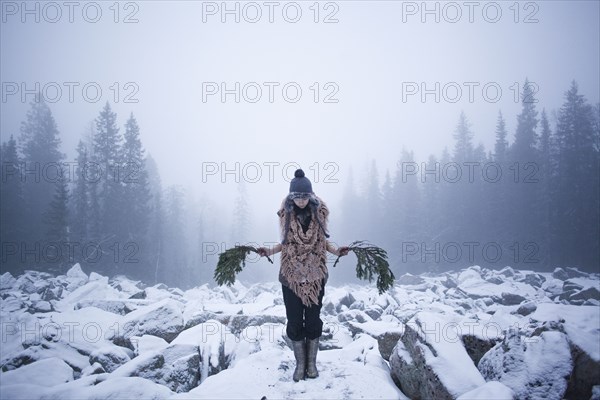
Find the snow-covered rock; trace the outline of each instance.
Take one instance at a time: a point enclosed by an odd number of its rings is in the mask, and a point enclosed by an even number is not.
[[[0,386],[8,385],[25,384],[37,385],[49,387],[74,380],[73,369],[61,359],[53,357],[44,359],[28,364],[20,368],[6,372],[0,373]]]
[[[519,382],[507,370],[487,383],[474,366],[486,362],[494,372],[501,360],[515,370],[529,370],[519,378],[528,379],[549,369],[548,376],[572,363],[572,371],[565,379],[555,379],[554,386],[564,388],[564,398],[590,399],[600,386],[600,276],[568,268],[553,273],[519,270],[508,267],[498,271],[478,266],[437,274],[408,275],[381,296],[373,285],[327,286],[321,317],[324,323],[317,360],[320,378],[296,383],[290,380],[295,363],[287,338],[285,309],[278,282],[211,288],[208,284],[184,291],[159,284],[150,287],[122,276],[109,279],[95,273],[86,274],[77,265],[65,275],[55,276],[44,272],[29,270],[18,276],[0,275],[0,316],[2,339],[0,350],[0,398],[6,399],[193,398],[243,397],[260,398],[398,398],[428,396],[433,391],[438,398],[520,398],[508,381]],[[525,345],[502,348],[502,342],[517,326]],[[36,379],[48,378],[47,387],[28,375],[45,363],[57,365],[49,374],[37,373]],[[404,394],[393,382],[402,375]]]
[[[94,307],[113,313],[121,315],[125,315],[138,308],[134,303],[123,300],[105,300],[91,299],[88,299],[77,302],[74,306],[75,310],[87,307]]]
[[[77,263],[67,271],[65,280],[67,284],[67,290],[72,292],[73,291],[88,282],[89,278],[83,271],[79,263]]]
[[[122,365],[128,362],[131,358],[131,350],[112,345],[113,346],[105,346],[94,351],[90,354],[89,359],[90,364],[98,363],[102,366],[104,371],[108,372],[112,372]]]
[[[569,398],[590,398],[592,387],[600,383],[600,342],[599,338],[600,324],[600,314],[598,306],[581,306],[547,303],[539,304],[535,312],[529,316],[533,322],[544,322],[560,324],[567,335],[571,350],[571,356],[573,364],[573,372],[568,382],[567,394]]]
[[[17,281],[10,272],[5,272],[4,274],[0,275],[0,290],[5,290],[10,289],[15,285]]]
[[[562,399],[566,393],[568,380],[573,368],[568,340],[566,335],[559,331],[545,331],[538,335],[528,335],[516,329],[511,331],[505,336],[504,340],[483,356],[479,363],[478,367],[484,377],[488,380],[496,380],[501,382],[512,389],[516,398],[531,398]]]
[[[183,346],[187,346],[195,349],[196,353],[200,356],[200,376],[202,380],[223,370],[226,369],[231,359],[238,340],[226,326],[215,320],[210,320],[192,328],[184,330],[172,341],[171,345]]]
[[[412,398],[454,399],[459,396],[484,384],[485,380],[479,372],[463,346],[458,328],[459,324],[453,319],[440,314],[421,312],[408,322],[404,333],[394,349],[390,358],[390,366],[392,376],[404,394]]]
[[[162,300],[136,310],[124,316],[121,321],[122,330],[119,339],[126,343],[131,336],[140,336],[146,334],[156,336],[164,339],[168,342],[172,341],[183,329],[183,316],[181,303],[168,298]]]
[[[178,392],[186,392],[197,386],[199,379],[199,355],[196,346],[171,345],[164,349],[145,352],[119,367],[110,375],[110,379],[128,377],[140,377],[168,387],[171,390]]]

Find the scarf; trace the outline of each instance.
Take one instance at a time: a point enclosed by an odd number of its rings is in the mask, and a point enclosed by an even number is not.
[[[318,297],[322,287],[328,279],[328,273],[326,264],[327,232],[327,227],[329,211],[327,206],[318,196],[312,195],[306,207],[310,207],[311,220],[305,234],[293,210],[294,202],[287,195],[277,213],[280,220],[280,232],[282,236],[281,265],[279,276],[279,281],[284,285],[290,288],[301,300],[305,306],[318,305]]]

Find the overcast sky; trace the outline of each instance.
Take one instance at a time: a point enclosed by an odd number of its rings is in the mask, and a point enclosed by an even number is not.
[[[239,23],[235,14],[223,14],[223,3],[194,1],[78,2],[71,10],[62,3],[27,2],[34,13],[25,13],[21,2],[3,2],[1,31],[2,141],[17,133],[33,95],[22,96],[22,86],[32,90],[37,83],[52,98],[58,85],[63,94],[50,104],[63,139],[63,150],[72,161],[76,144],[108,99],[117,113],[120,129],[132,111],[139,122],[144,146],[158,163],[164,185],[179,184],[189,187],[197,196],[203,193],[226,208],[233,204],[234,176],[211,175],[202,183],[202,170],[215,165],[232,169],[238,161],[251,199],[265,201],[264,211],[271,217],[288,190],[289,181],[283,178],[284,165],[290,165],[287,176],[292,177],[295,162],[305,169],[316,193],[338,202],[351,165],[359,179],[371,159],[376,159],[382,179],[386,168],[393,172],[403,146],[414,151],[418,160],[426,160],[429,154],[440,155],[445,145],[453,148],[452,135],[462,109],[471,122],[476,144],[483,143],[488,151],[493,148],[497,112],[502,109],[512,142],[520,105],[515,98],[516,88],[526,77],[537,85],[538,109],[558,110],[573,78],[579,83],[580,91],[593,103],[599,102],[599,15],[599,1],[475,2],[427,2],[427,14],[422,2],[369,1],[301,2],[226,2],[228,9],[239,10]],[[221,101],[221,84],[233,91]],[[273,163],[273,183],[269,182],[269,169],[265,163]],[[253,184],[257,163],[263,175]],[[240,103],[235,102],[236,81],[239,85]],[[74,88],[72,103],[69,98],[69,84]],[[324,183],[326,176],[340,183]],[[421,89],[431,90],[423,100]],[[97,86],[103,91],[95,102]],[[81,89],[87,84],[87,98]]]

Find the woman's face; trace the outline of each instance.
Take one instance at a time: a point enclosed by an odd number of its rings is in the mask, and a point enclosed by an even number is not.
[[[309,200],[308,198],[297,198],[293,200],[295,201],[294,202],[298,207],[303,208],[308,204]]]

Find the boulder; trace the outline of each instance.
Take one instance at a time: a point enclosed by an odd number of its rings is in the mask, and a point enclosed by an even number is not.
[[[82,370],[81,377],[89,376],[92,375],[96,375],[106,373],[104,369],[101,364],[96,362]]]
[[[89,279],[87,275],[83,272],[79,263],[77,263],[67,271],[66,276],[67,290],[73,291],[88,282]]]
[[[381,307],[380,307],[376,305],[366,308],[364,311],[368,316],[374,320],[376,320],[380,318],[384,311]]]
[[[483,356],[498,343],[499,339],[495,337],[493,338],[488,337],[485,335],[478,335],[469,333],[461,336],[462,342],[464,346],[467,353],[475,365],[477,365]]]
[[[103,370],[110,373],[112,372],[122,365],[130,361],[132,353],[130,349],[126,349],[118,346],[106,346],[98,349],[91,353],[89,357],[89,361],[91,365],[97,363],[101,365]]]
[[[0,290],[7,290],[11,289],[16,285],[17,281],[10,272],[5,272],[4,274],[0,275]]]
[[[378,347],[381,355],[384,360],[389,361],[394,348],[396,346],[402,335],[400,332],[386,332],[376,337],[378,343]]]
[[[527,301],[527,302],[522,303],[519,307],[516,312],[521,315],[526,316],[534,312],[537,308],[537,306],[535,302],[531,301]]]
[[[6,372],[0,373],[0,380],[3,385],[10,384],[28,384],[44,386],[53,386],[74,380],[73,369],[61,359],[54,357],[50,357],[22,366],[19,368]]]
[[[129,299],[146,299],[146,294],[145,290],[142,290],[130,296]]]
[[[501,382],[512,389],[516,398],[529,399],[541,398],[563,400],[567,388],[568,379],[573,368],[569,344],[566,335],[559,330],[542,330],[539,335],[527,333],[519,329],[511,329],[506,332],[504,339],[482,357],[478,365],[479,369],[486,380],[496,380]]]
[[[563,287],[563,292],[573,291],[574,290],[576,291],[584,289],[584,288],[581,284],[568,280],[564,282]]]
[[[589,287],[587,288],[579,291],[572,294],[569,298],[570,301],[576,300],[580,300],[584,301],[592,299],[596,300],[600,300],[600,291],[595,287]]]
[[[547,279],[543,276],[539,274],[535,273],[530,273],[532,274],[526,274],[524,279],[523,282],[537,288],[540,288],[546,280]]]
[[[570,278],[569,277],[569,276],[565,270],[561,268],[558,267],[553,271],[552,276],[553,278],[564,281]]]
[[[239,340],[226,326],[215,320],[210,320],[206,322],[185,330],[178,335],[171,343],[172,346],[191,346],[195,348],[199,358],[196,366],[200,365],[200,379],[202,380],[227,368],[232,359],[233,351],[236,346],[236,342]]]
[[[95,300],[89,299],[80,301],[75,304],[74,309],[76,310],[87,307],[95,307],[102,310],[116,314],[125,315],[136,309],[132,304],[125,301],[117,300]]]
[[[28,309],[27,311],[33,314],[34,313],[45,313],[49,312],[54,311],[54,309],[50,302],[41,300],[39,301],[34,301]]]
[[[189,345],[171,345],[162,350],[149,351],[138,356],[116,369],[110,376],[111,378],[134,377],[140,377],[165,386],[176,392],[186,392],[197,386],[200,376],[199,364],[200,359],[197,346]]]
[[[232,334],[238,335],[246,328],[250,326],[258,326],[262,325],[266,323],[278,323],[285,324],[287,319],[283,316],[267,315],[262,315],[236,315],[232,316],[229,322],[228,326]]]
[[[459,285],[458,284],[454,278],[448,275],[446,275],[446,279],[440,283],[445,286],[445,287],[451,289],[451,288],[455,288]]]
[[[397,279],[396,283],[402,285],[419,285],[424,283],[425,281],[422,277],[413,275],[409,273],[406,273]]]
[[[565,269],[568,276],[570,278],[589,277],[589,274],[578,270],[577,268],[570,267],[566,267]]]
[[[168,298],[145,307],[140,308],[124,316],[122,322],[122,329],[121,336],[115,337],[115,344],[126,344],[130,336],[140,336],[146,334],[156,336],[164,339],[170,343],[183,329],[183,316],[181,303]]]
[[[420,312],[407,323],[404,332],[394,348],[390,357],[390,365],[392,378],[405,395],[413,399],[455,399],[462,394],[484,385],[485,381],[471,360],[460,339],[460,335],[451,319],[441,314],[436,314],[425,312]]]
[[[486,281],[491,283],[499,285],[503,283],[505,281],[503,280],[497,276],[492,276],[488,278],[487,277]]]
[[[508,266],[498,271],[498,274],[502,275],[507,278],[511,278],[515,276],[515,270],[509,266]]]
[[[569,379],[565,398],[570,399],[587,399],[593,397],[593,388],[596,387],[600,388],[600,379],[600,361],[594,359],[587,353],[577,346],[571,343],[571,355],[573,362],[573,372]]]
[[[502,292],[500,303],[504,305],[517,305],[521,303],[526,300],[526,298],[516,293]]]

